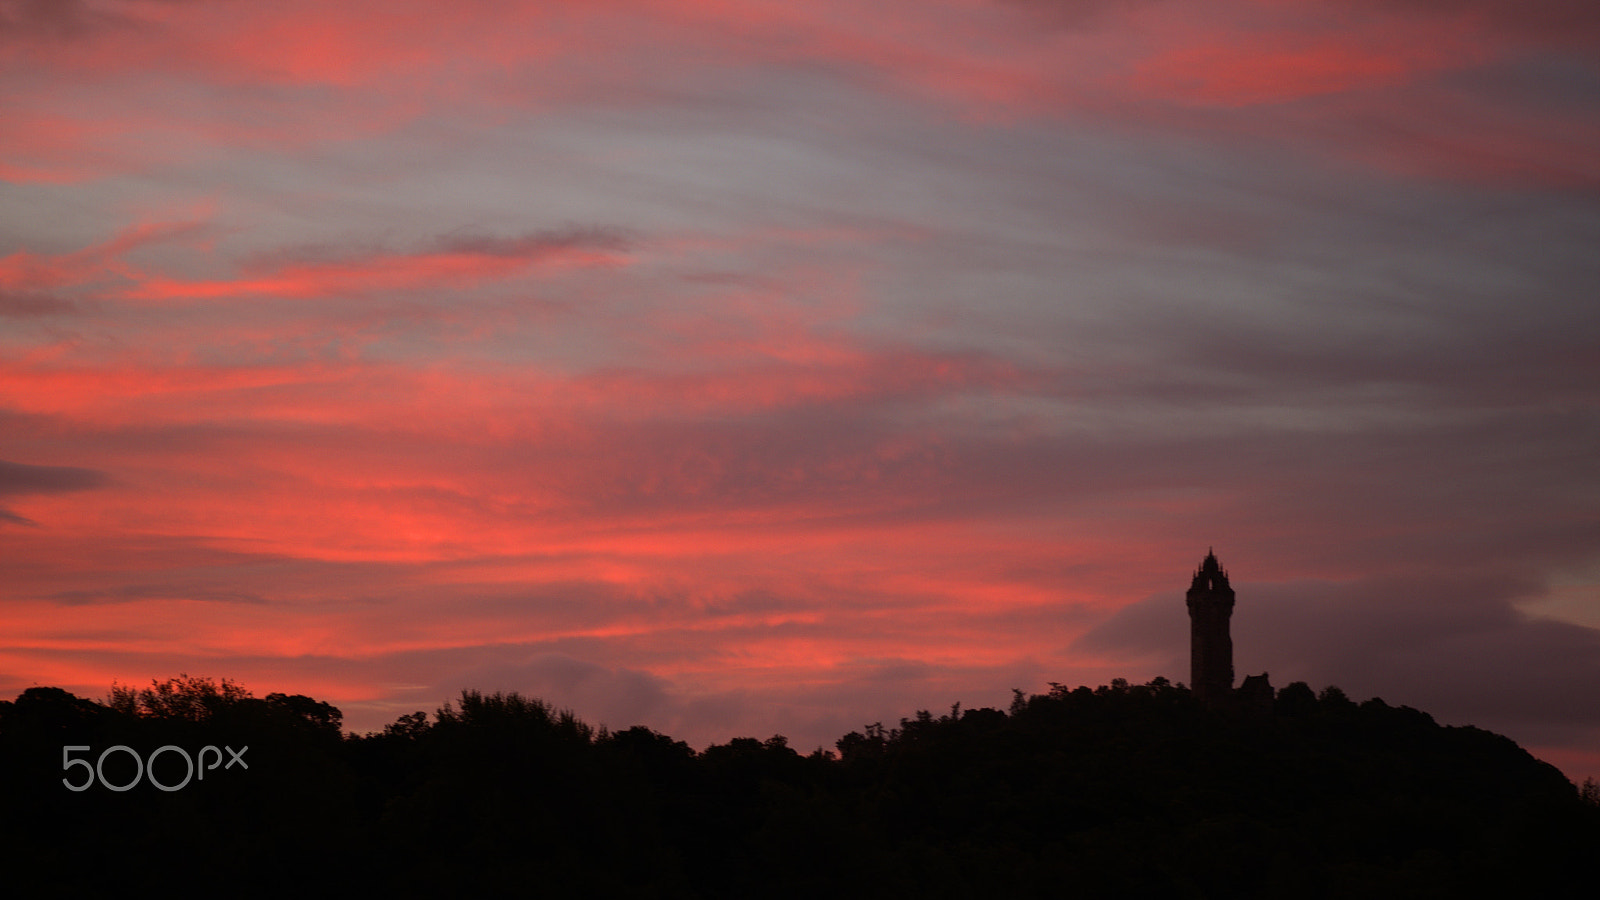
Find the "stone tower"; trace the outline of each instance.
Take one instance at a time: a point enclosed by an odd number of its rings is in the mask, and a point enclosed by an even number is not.
[[[1202,704],[1217,705],[1226,702],[1232,691],[1234,673],[1229,622],[1235,599],[1225,571],[1221,569],[1213,551],[1208,553],[1195,575],[1187,595],[1187,605],[1191,621],[1191,691]]]

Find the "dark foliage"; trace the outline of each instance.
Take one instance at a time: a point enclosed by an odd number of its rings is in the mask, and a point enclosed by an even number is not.
[[[1504,737],[1472,728],[1443,728],[1422,712],[1295,683],[1278,692],[1270,708],[1206,709],[1167,680],[1017,695],[1009,710],[952,708],[846,734],[833,752],[796,753],[782,736],[736,739],[700,752],[643,726],[607,733],[533,698],[471,691],[432,714],[405,714],[378,734],[342,736],[338,709],[307,697],[272,693],[260,700],[232,682],[182,676],[141,690],[117,687],[103,704],[53,688],[33,688],[0,707],[0,845],[7,886],[18,896],[110,895],[143,886],[240,896],[346,891],[411,896],[503,895],[687,897],[795,896],[1424,897],[1495,891],[1559,898],[1600,845],[1600,808],[1592,783],[1580,791]],[[168,792],[142,780],[125,790],[67,788],[91,775],[117,786],[134,783],[136,754],[163,785],[179,784],[186,766],[171,746],[202,755],[198,778]],[[89,747],[70,756],[85,763],[64,768],[63,747]],[[241,765],[221,765],[246,745]]]

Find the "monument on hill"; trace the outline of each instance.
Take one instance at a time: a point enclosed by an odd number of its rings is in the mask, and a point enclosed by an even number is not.
[[[1229,623],[1236,596],[1229,585],[1226,571],[1221,568],[1213,552],[1208,551],[1187,592],[1187,605],[1191,623],[1191,674],[1190,687],[1195,697],[1203,704],[1215,706],[1225,703],[1232,694],[1234,674]]]

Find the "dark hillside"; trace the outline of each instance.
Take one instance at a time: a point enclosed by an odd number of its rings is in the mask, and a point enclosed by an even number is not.
[[[191,678],[95,703],[52,688],[34,688],[0,709],[3,862],[8,883],[30,897],[109,894],[144,884],[239,895],[356,890],[406,896],[527,894],[689,897],[804,896],[1260,897],[1447,896],[1469,889],[1573,897],[1572,880],[1600,847],[1600,808],[1582,800],[1562,775],[1498,734],[1440,726],[1424,713],[1292,684],[1255,709],[1202,707],[1185,688],[1164,681],[1020,694],[1009,711],[951,709],[845,735],[835,753],[798,754],[781,737],[737,739],[701,752],[646,728],[606,733],[533,699],[471,692],[432,715],[404,716],[379,734],[340,737],[338,710],[305,697],[254,698],[235,685]],[[186,763],[169,746],[195,753],[212,746],[248,752],[231,768],[224,752],[205,756],[206,776],[165,792],[137,775],[135,754],[169,787],[184,781]]]

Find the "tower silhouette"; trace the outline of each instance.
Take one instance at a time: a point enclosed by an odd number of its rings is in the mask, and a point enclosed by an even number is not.
[[[1221,568],[1213,552],[1209,551],[1195,575],[1186,596],[1191,623],[1191,689],[1201,704],[1218,705],[1231,695],[1234,674],[1229,623],[1236,596],[1229,585],[1226,571]]]

